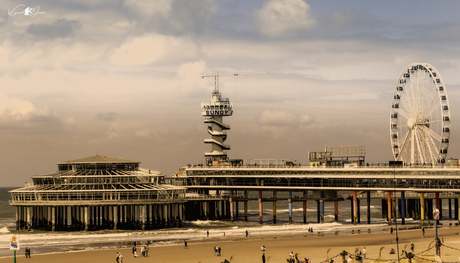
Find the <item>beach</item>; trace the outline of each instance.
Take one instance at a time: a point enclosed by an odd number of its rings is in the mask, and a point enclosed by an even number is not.
[[[77,263],[86,262],[111,263],[116,262],[116,253],[120,252],[123,256],[123,262],[153,262],[210,263],[223,262],[225,258],[231,262],[239,262],[244,263],[261,262],[262,252],[266,257],[266,262],[285,262],[291,251],[298,255],[298,259],[310,258],[312,263],[318,263],[326,260],[328,251],[329,259],[333,258],[336,263],[341,261],[341,257],[337,255],[344,250],[354,255],[356,248],[361,250],[366,246],[367,258],[363,262],[368,262],[379,257],[379,250],[383,247],[382,254],[383,259],[397,259],[397,254],[388,254],[391,248],[397,249],[396,242],[396,232],[391,233],[358,233],[346,235],[328,236],[323,236],[319,233],[301,233],[297,236],[260,236],[217,238],[188,241],[188,249],[184,249],[184,243],[150,247],[148,258],[133,258],[130,248],[91,250],[34,255],[32,247],[32,257],[26,259],[24,255],[24,248],[18,251],[17,262],[32,262],[37,263],[62,262]],[[426,250],[435,238],[435,228],[429,228],[423,237],[421,229],[398,231],[399,241],[399,251],[405,249],[410,250],[410,243],[413,242],[415,246],[414,255]],[[441,250],[443,262],[458,262],[460,254],[460,227],[449,227],[438,229],[438,236],[444,239],[445,245]],[[221,247],[221,256],[214,256],[214,246]],[[0,258],[0,263],[12,262],[12,257]],[[261,246],[267,247],[265,253],[260,250]],[[431,253],[435,253],[435,249],[431,249]],[[137,249],[140,255],[139,245]]]

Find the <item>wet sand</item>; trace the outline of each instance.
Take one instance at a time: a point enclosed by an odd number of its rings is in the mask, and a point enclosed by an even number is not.
[[[397,259],[396,255],[388,254],[391,248],[397,249],[396,244],[396,232],[393,233],[381,233],[340,235],[336,236],[320,236],[316,234],[309,234],[305,236],[294,237],[288,236],[274,236],[209,239],[188,242],[188,249],[184,249],[184,244],[150,247],[148,258],[133,258],[130,248],[68,252],[39,255],[34,255],[32,250],[32,256],[29,260],[24,257],[24,249],[18,250],[17,262],[44,263],[54,262],[85,263],[93,262],[102,263],[108,262],[112,263],[116,262],[116,251],[123,254],[123,262],[142,262],[169,263],[173,262],[188,263],[214,263],[223,262],[225,258],[233,263],[238,262],[245,263],[262,262],[261,257],[263,252],[259,249],[263,244],[266,248],[265,254],[267,263],[276,262],[284,263],[291,251],[297,254],[299,259],[310,258],[313,263],[318,263],[326,260],[328,249],[329,259],[333,258],[336,263],[341,262],[341,257],[335,257],[344,250],[354,255],[356,249],[366,247],[367,253],[367,258],[364,262],[369,262],[379,256],[379,251],[383,246],[382,255],[383,259]],[[412,241],[415,245],[415,254],[425,251],[435,238],[435,229],[426,229],[425,237],[420,229],[399,231],[399,251],[403,250],[407,244],[407,251]],[[438,229],[438,236],[444,238],[446,247],[442,247],[441,254],[444,262],[458,262],[460,255],[460,226],[448,228]],[[220,246],[222,255],[214,256],[213,246]],[[13,262],[12,257],[0,258],[0,263]],[[137,251],[140,255],[140,247]],[[430,251],[435,254],[434,249]]]

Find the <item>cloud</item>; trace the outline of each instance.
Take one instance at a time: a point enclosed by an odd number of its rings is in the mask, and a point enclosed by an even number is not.
[[[26,34],[32,35],[39,39],[50,39],[65,38],[74,36],[74,31],[80,27],[79,21],[73,20],[68,20],[64,18],[55,21],[51,24],[33,24],[29,26],[26,30]]]
[[[272,111],[266,110],[260,114],[256,116],[256,123],[263,126],[295,126],[308,125],[314,123],[315,121],[313,117],[306,115],[299,115],[293,114],[277,111]]]
[[[57,116],[56,112],[48,107],[40,108],[36,107],[35,105],[28,101],[15,98],[9,98],[5,96],[0,95],[0,119],[3,123],[3,127],[18,127],[22,125],[39,124],[56,124],[60,125],[64,122]]]
[[[95,115],[95,119],[103,121],[109,121],[107,122],[113,121],[120,118],[119,114],[115,112],[99,112]]]
[[[128,43],[124,44],[116,50],[114,52],[111,57],[113,63],[120,66],[138,66],[162,63],[173,63],[179,61],[183,61],[192,60],[197,57],[200,52],[197,44],[190,37],[177,37],[161,35],[146,35],[144,36],[137,37]]]
[[[151,1],[131,0],[124,0],[122,13],[136,25],[136,29],[143,29],[143,31],[154,32],[161,34],[175,35],[179,34],[200,33],[205,29],[209,21],[215,14],[217,10],[218,1],[210,0],[196,0],[192,1],[170,0]]]
[[[270,37],[290,37],[298,35],[301,31],[309,30],[316,25],[316,21],[313,17],[309,5],[302,0],[272,0],[267,2],[265,2],[261,10],[256,10],[254,14],[256,18],[256,26],[259,30],[261,34]]]

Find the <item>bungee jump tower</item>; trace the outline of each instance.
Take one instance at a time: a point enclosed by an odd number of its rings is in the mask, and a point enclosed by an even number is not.
[[[228,76],[251,75],[267,74],[267,72],[261,72],[257,71],[245,72],[241,71],[235,72],[219,72],[219,70],[214,70],[213,75],[201,75],[201,78],[210,77],[214,77],[214,90],[213,90],[210,103],[201,103],[201,113],[205,118],[204,123],[210,124],[208,127],[208,133],[213,137],[210,139],[205,139],[203,143],[210,143],[212,147],[211,151],[205,153],[206,163],[208,165],[218,165],[221,160],[227,160],[227,153],[223,150],[230,150],[230,146],[224,143],[227,138],[227,134],[224,130],[230,130],[230,125],[223,123],[223,116],[232,116],[233,112],[233,103],[230,102],[228,98],[222,98],[219,88],[219,76]]]
[[[209,165],[216,165],[220,160],[227,159],[227,153],[223,150],[230,150],[230,146],[224,143],[227,137],[225,130],[230,130],[230,126],[223,123],[223,116],[232,116],[233,112],[233,103],[230,102],[228,98],[222,98],[219,88],[218,82],[219,80],[219,72],[216,70],[213,76],[215,81],[215,87],[212,94],[210,103],[201,103],[201,114],[205,117],[204,123],[210,124],[208,127],[208,133],[213,137],[210,139],[205,139],[203,143],[210,143],[212,146],[211,151],[205,153],[206,163]],[[207,77],[202,75],[202,78]]]

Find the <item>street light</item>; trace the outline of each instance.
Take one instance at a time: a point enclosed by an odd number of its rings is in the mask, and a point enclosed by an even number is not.
[[[435,240],[436,248],[436,256],[439,256],[439,245],[440,245],[438,241],[438,223],[437,224],[439,217],[439,209],[434,209],[433,213],[433,217],[435,221],[435,230],[436,236]]]

